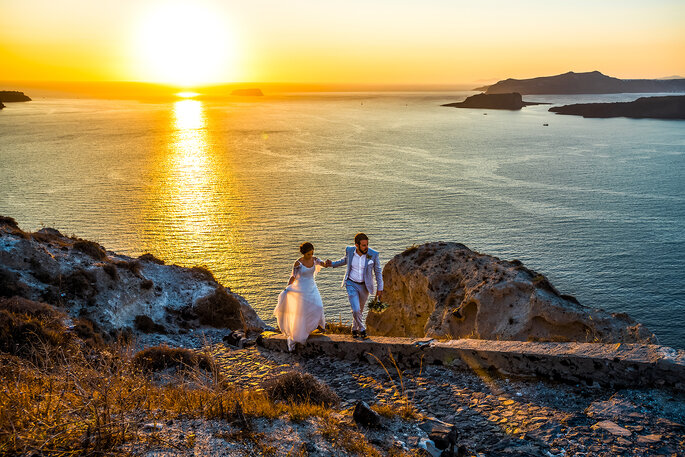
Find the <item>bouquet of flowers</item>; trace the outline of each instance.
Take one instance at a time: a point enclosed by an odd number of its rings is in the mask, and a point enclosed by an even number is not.
[[[385,310],[389,306],[388,304],[381,301],[375,296],[368,302],[367,306],[369,310],[374,312],[379,313]]]

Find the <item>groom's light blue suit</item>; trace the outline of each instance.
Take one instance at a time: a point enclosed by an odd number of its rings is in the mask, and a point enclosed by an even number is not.
[[[360,284],[349,279],[352,262],[356,249],[355,245],[346,247],[345,256],[330,265],[335,268],[343,265],[347,265],[346,272],[341,286],[346,288],[351,306],[354,320],[352,328],[357,331],[361,331],[365,330],[362,317],[365,304],[369,294],[373,293],[374,287],[372,276],[375,276],[376,286],[376,290],[383,291],[383,280],[381,267],[378,252],[369,248],[365,256],[364,273],[363,275],[364,283]]]

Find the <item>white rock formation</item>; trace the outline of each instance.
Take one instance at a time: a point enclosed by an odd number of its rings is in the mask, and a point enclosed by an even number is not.
[[[573,297],[560,294],[545,277],[524,267],[519,261],[503,261],[497,258],[472,251],[465,246],[457,243],[435,242],[408,249],[388,262],[383,271],[385,286],[383,298],[390,306],[381,313],[368,312],[367,326],[371,334],[389,336],[492,339],[497,340],[611,342],[655,342],[657,337],[625,314],[611,314],[602,310],[584,307]]]

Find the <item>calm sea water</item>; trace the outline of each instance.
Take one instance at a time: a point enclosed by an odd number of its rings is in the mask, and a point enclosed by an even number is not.
[[[663,344],[685,348],[685,122],[679,121],[580,118],[550,114],[544,104],[512,112],[444,108],[440,104],[463,99],[468,93],[355,93],[268,97],[250,102],[183,101],[155,104],[126,101],[39,99],[29,103],[11,104],[0,112],[0,214],[14,217],[26,231],[46,226],[99,242],[109,249],[135,256],[148,251],[170,263],[208,266],[222,282],[246,297],[264,320],[273,322],[272,310],[303,241],[312,241],[319,257],[339,259],[357,231],[365,231],[384,262],[413,244],[441,240],[461,242],[473,249],[505,259],[521,259],[528,267],[544,273],[561,292],[573,295],[586,305],[629,314],[655,332]],[[341,285],[342,269],[321,271],[319,281],[328,319],[349,321],[349,308]],[[556,103],[633,100],[637,94],[596,96],[530,96],[526,99]]]

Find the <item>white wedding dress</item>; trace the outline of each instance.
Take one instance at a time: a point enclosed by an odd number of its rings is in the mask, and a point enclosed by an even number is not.
[[[308,268],[300,263],[293,270],[294,282],[285,288],[278,297],[278,303],[274,311],[281,332],[286,335],[289,351],[294,351],[296,341],[303,344],[307,339],[309,334],[319,326],[325,329],[325,322],[322,299],[315,281],[316,274],[321,268],[324,263],[315,257],[314,265]]]

